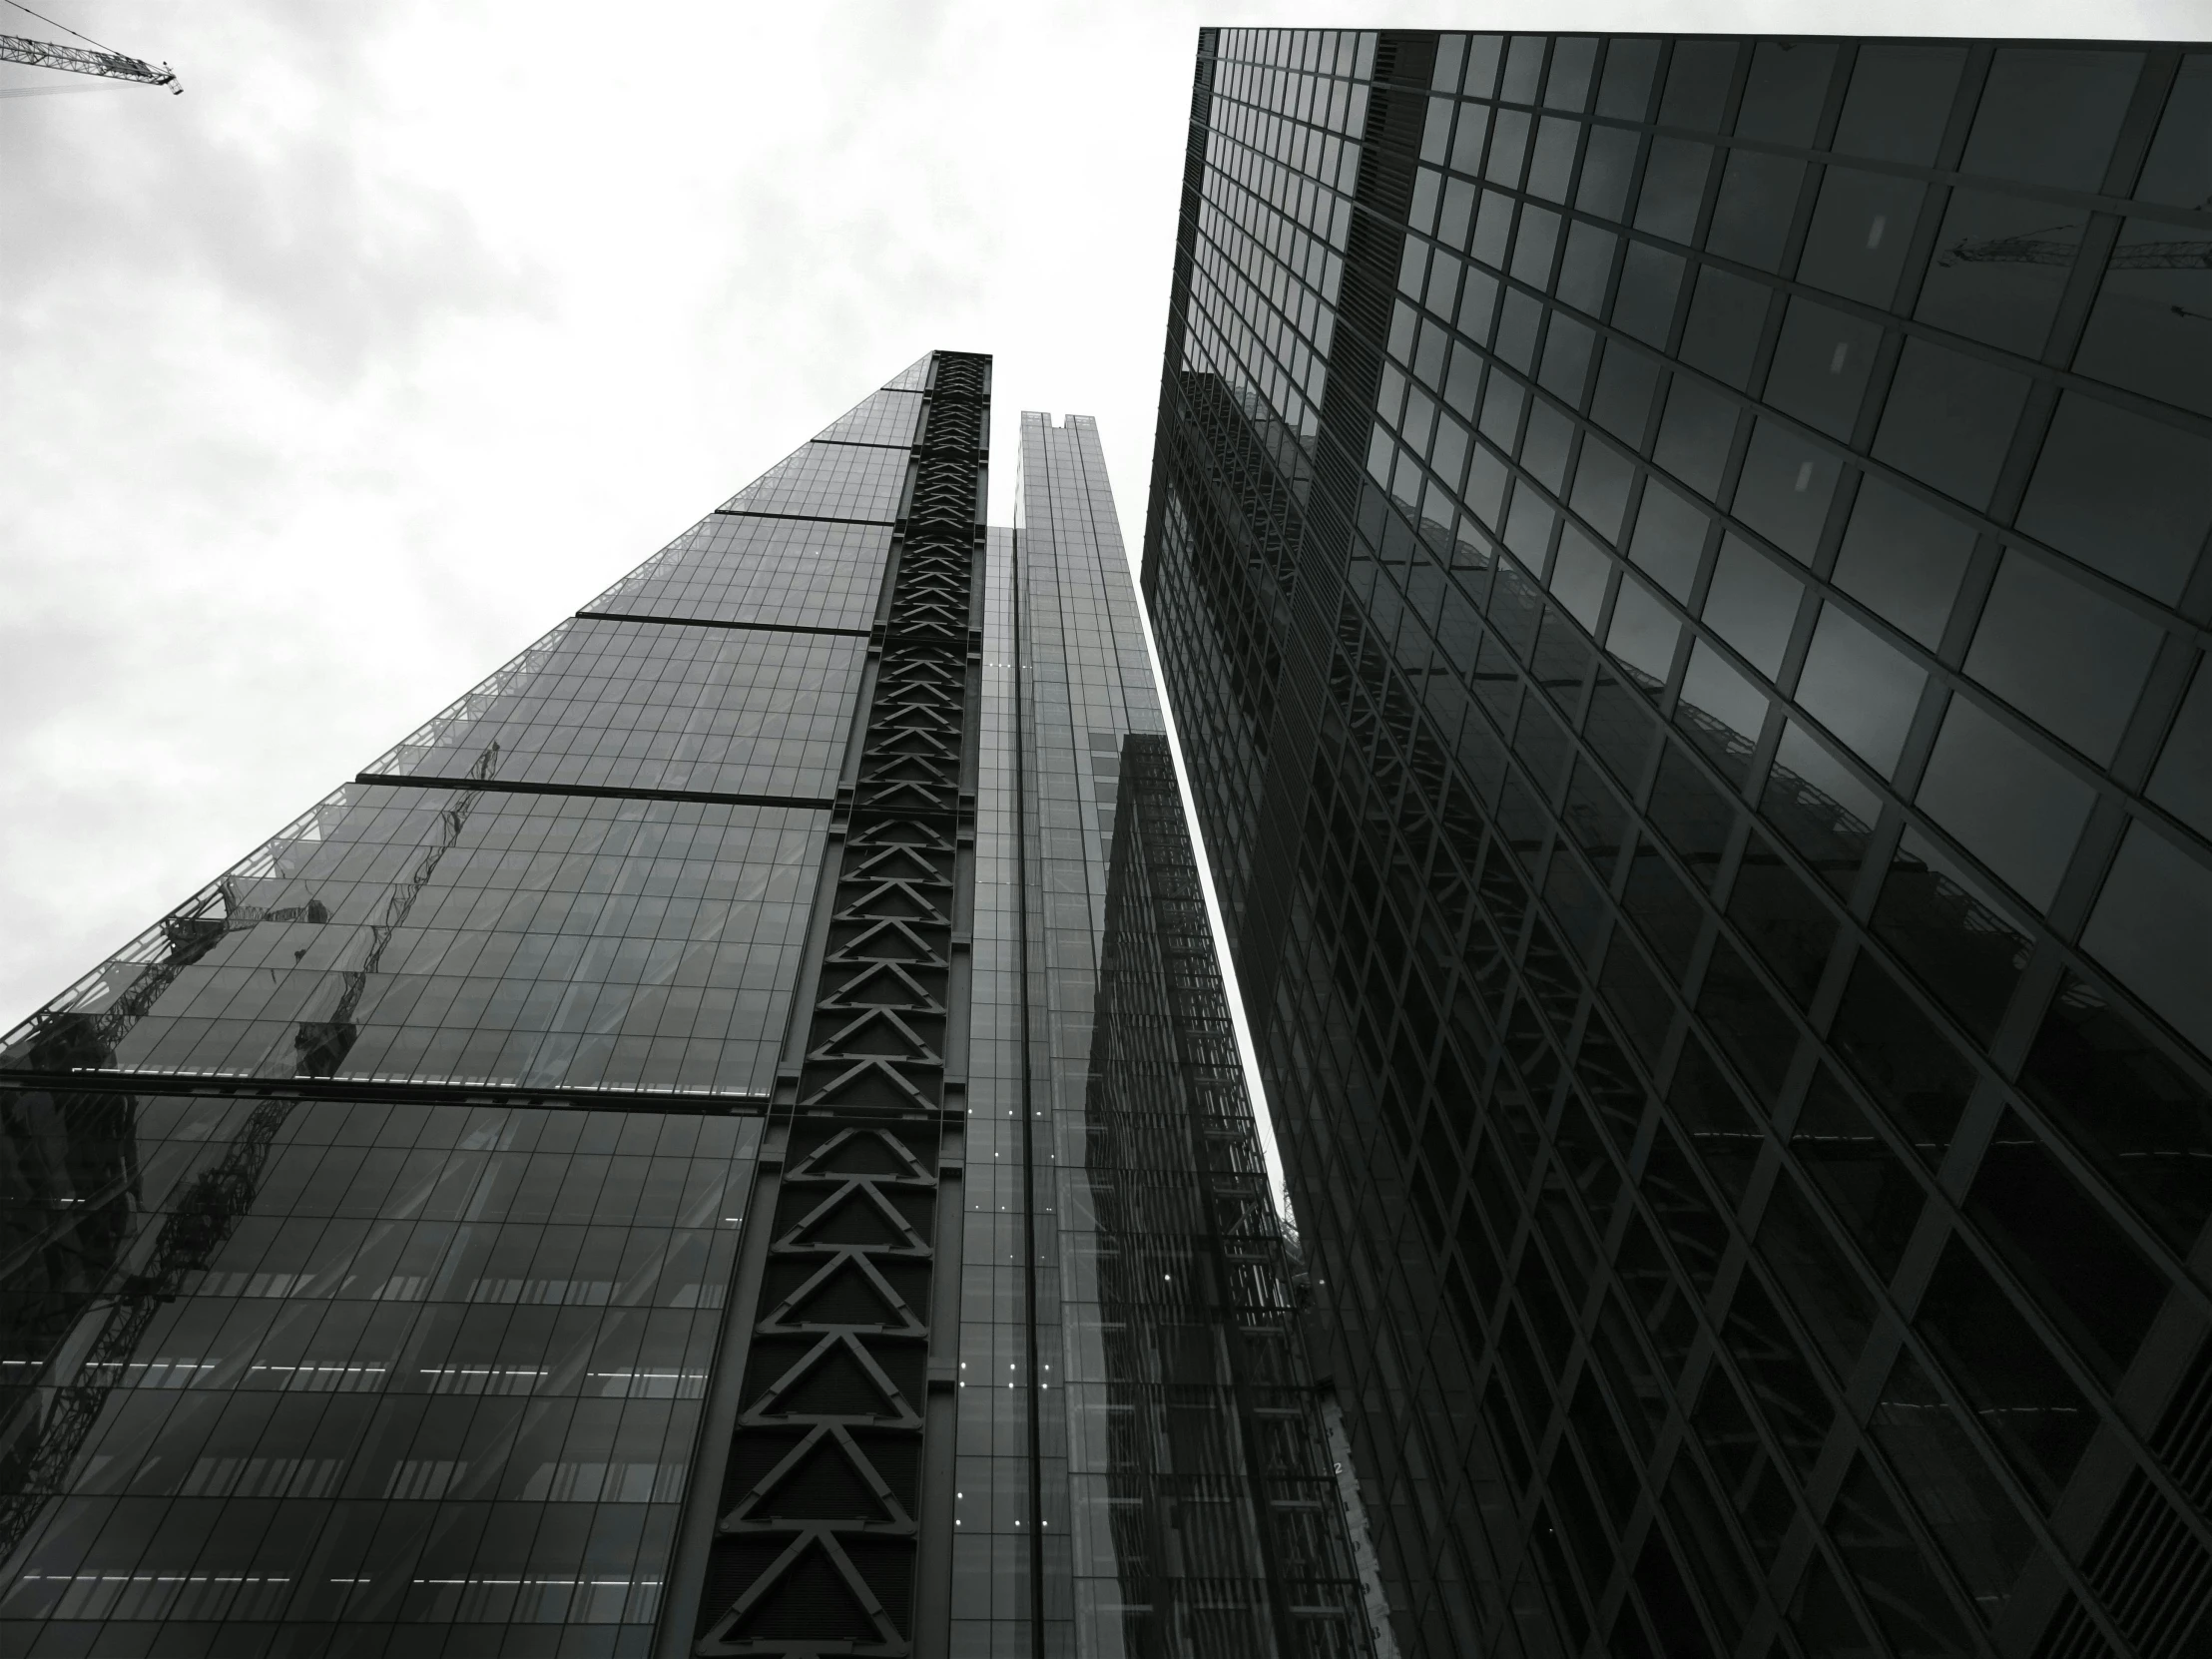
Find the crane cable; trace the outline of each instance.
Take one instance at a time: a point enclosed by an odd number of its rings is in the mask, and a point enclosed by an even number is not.
[[[8,4],[48,25],[85,42],[103,52],[118,57],[128,56],[111,47],[107,46],[76,30],[45,16],[16,0],[5,0]]]

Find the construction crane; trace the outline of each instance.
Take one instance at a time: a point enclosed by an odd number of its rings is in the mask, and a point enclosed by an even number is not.
[[[14,0],[7,0],[8,5],[83,41],[90,50],[11,35],[0,35],[0,61],[169,88],[174,96],[183,92],[175,72],[166,64],[156,66],[114,50]]]
[[[13,1490],[0,1499],[0,1562],[10,1557],[50,1499],[62,1493],[68,1474],[112,1392],[125,1382],[138,1347],[164,1304],[174,1301],[190,1275],[204,1271],[254,1202],[270,1148],[297,1101],[279,1096],[258,1104],[217,1163],[198,1174],[176,1197],[135,1271],[83,1306],[78,1317],[105,1309],[105,1317],[67,1382],[52,1386],[52,1401],[23,1457],[6,1456],[21,1472]],[[481,787],[463,792],[440,815],[441,838],[421,855],[410,878],[390,892],[361,967],[345,973],[337,1009],[327,1021],[302,1022],[296,1035],[298,1075],[329,1076],[355,1040],[352,1014],[386,947],[446,853],[458,842],[467,820],[484,793]],[[95,1065],[112,1060],[112,1039],[153,1004],[144,996],[120,1026],[96,1027],[87,1015],[71,1031],[77,1043],[94,1043]],[[224,918],[188,917],[177,954],[197,961],[230,927]],[[492,776],[499,752],[495,742],[478,759],[468,774],[480,784]]]

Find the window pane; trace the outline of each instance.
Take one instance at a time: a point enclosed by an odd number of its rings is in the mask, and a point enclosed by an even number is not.
[[[2207,670],[2200,654],[2190,689],[2167,738],[2147,792],[2149,798],[2176,815],[2212,840],[2212,670]]]
[[[1791,227],[1806,167],[1795,159],[1745,150],[1730,151],[1705,246],[1716,255],[1770,272],[1778,271]]]
[[[1810,442],[1770,417],[1758,421],[1737,484],[1732,510],[1738,518],[1808,565],[1816,552],[1841,472],[1841,462],[1831,451]]]
[[[1791,720],[1785,727],[1759,811],[1839,894],[1849,895],[1881,807],[1880,797],[1806,731],[1801,722]]]
[[[1986,506],[2026,396],[2027,382],[2022,375],[1915,338],[1908,341],[1889,394],[1874,454],[1937,489],[1977,508]]]
[[[2077,371],[2199,413],[2212,413],[2212,284],[2208,284],[2203,253],[2208,244],[2202,229],[2133,218],[2124,226],[2074,362]],[[2188,259],[2188,250],[2197,250],[2194,268],[2166,262]]]
[[[2212,53],[2198,52],[2184,58],[2168,99],[2155,141],[2135,191],[2138,200],[2196,209],[2212,197],[2212,146],[2205,143],[2205,134],[2212,131]]]
[[[1963,170],[2083,191],[2096,191],[2102,183],[2114,138],[2133,91],[2142,58],[2137,52],[2086,49],[2068,50],[2037,47],[1997,50],[1960,166]]]
[[[1918,181],[1833,167],[1827,174],[1800,263],[1799,277],[1808,284],[1880,306],[1890,305],[1926,188]]]
[[[1907,830],[1883,887],[1874,918],[1876,930],[1934,992],[1939,1002],[1974,1035],[1986,1043],[1993,1035],[2027,957],[2028,943],[2023,933],[1970,877],[1917,830]]]
[[[2212,1051],[2212,870],[2179,849],[2151,826],[2139,821],[2131,825],[2082,937],[2084,945],[2135,993],[2202,1051]]]
[[[1767,380],[1766,398],[1772,405],[1837,438],[1851,438],[1882,332],[1872,323],[1842,314],[1800,296],[1791,301]]]
[[[1975,540],[1973,528],[1880,478],[1863,478],[1835,569],[1835,583],[1932,651],[1940,641],[1956,590]]]
[[[1947,1659],[1971,1649],[1965,1629],[1941,1583],[1924,1558],[1918,1538],[1908,1529],[1863,1451],[1856,1457],[1829,1517],[1828,1528],[1900,1659]]]
[[[1702,615],[1708,625],[1770,679],[1779,673],[1803,594],[1802,584],[1767,557],[1733,535],[1724,535]]]
[[[2050,903],[2094,797],[2089,785],[2069,774],[1966,697],[1954,695],[1917,798],[1918,804],[2018,892],[2040,907]]]
[[[1924,1190],[1856,1102],[1825,1065],[1818,1070],[1791,1133],[1790,1147],[1800,1164],[1847,1225],[1852,1238],[1884,1281],[1895,1273],[1923,1208]]]
[[[1717,495],[1734,434],[1739,407],[1735,401],[1680,373],[1673,379],[1654,452],[1654,460],[1709,500]]]
[[[1939,1165],[1975,1082],[1973,1070],[1928,1016],[1871,954],[1861,953],[1832,1027],[1831,1040],[1856,1076],[1931,1169]]]
[[[1835,604],[1825,605],[1798,684],[1797,702],[1886,778],[1895,768],[1920,699],[1926,673]]]
[[[1873,1325],[1874,1303],[1858,1273],[1844,1257],[1824,1224],[1807,1202],[1794,1181],[1785,1175],[1776,1182],[1754,1242],[1792,1309],[1811,1332],[1836,1377],[1848,1377]]]
[[[1965,55],[1962,47],[1871,42],[1861,47],[1834,144],[1839,153],[1924,166],[1934,162]]]
[[[1915,314],[1921,320],[2030,357],[2040,354],[2087,221],[2082,211],[1977,191],[1953,192]]]
[[[2107,763],[2126,725],[2161,636],[2154,624],[2092,593],[2041,562],[2015,552],[2005,554],[1964,666],[1969,675],[2094,759]]]
[[[1767,312],[1770,291],[1763,285],[1710,266],[1701,268],[1681,347],[1683,360],[1741,389],[1747,386]]]
[[[2120,581],[2171,604],[2182,592],[2212,519],[2212,442],[2074,392],[2064,393],[2017,519],[2019,527]]]
[[[1785,863],[1766,836],[1753,831],[1733,886],[1728,912],[1771,970],[1802,1006],[1809,1006],[1832,950],[1837,930],[1835,917],[1800,876]]]
[[[1836,47],[1823,43],[1765,41],[1758,45],[1735,128],[1737,135],[1800,147],[1811,145],[1836,57]]]

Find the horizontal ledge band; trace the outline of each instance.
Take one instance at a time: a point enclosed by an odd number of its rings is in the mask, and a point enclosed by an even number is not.
[[[871,629],[806,625],[795,625],[729,620],[662,616],[594,610],[581,610],[575,614],[577,619],[611,621],[821,636],[848,637],[863,639],[870,637]]]
[[[475,791],[484,790],[522,794],[632,800],[684,802],[825,811],[834,810],[835,802],[830,798],[794,797],[687,790],[652,789],[414,774],[385,774],[362,772],[353,781],[360,784]]]
[[[117,1069],[46,1071],[0,1069],[0,1088],[143,1094],[194,1094],[249,1099],[294,1096],[304,1100],[343,1100],[450,1105],[550,1105],[754,1115],[768,1112],[771,1095],[722,1091],[326,1077],[245,1077],[214,1073],[171,1073]]]
[[[755,517],[764,519],[862,525],[894,529],[899,521],[895,518],[883,520],[824,515],[767,512],[745,509],[716,508],[713,516]]]

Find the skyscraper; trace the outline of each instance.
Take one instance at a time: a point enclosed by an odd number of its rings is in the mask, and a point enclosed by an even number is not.
[[[591,1654],[1366,1652],[1364,1607],[1243,1089],[1220,1046],[1227,1007],[1199,947],[1179,802],[1139,739],[1145,880],[1107,895],[1124,737],[1158,731],[1157,703],[1093,428],[1025,417],[1023,527],[984,531],[989,359],[938,351],[911,366],[39,1011],[0,1041],[0,1628],[8,1652]],[[1114,1041],[1091,1052],[1093,1004],[1117,1010]]]
[[[1143,574],[1399,1642],[1422,1653],[2179,1655],[2212,1643],[2212,49],[2053,43],[1202,31]]]

